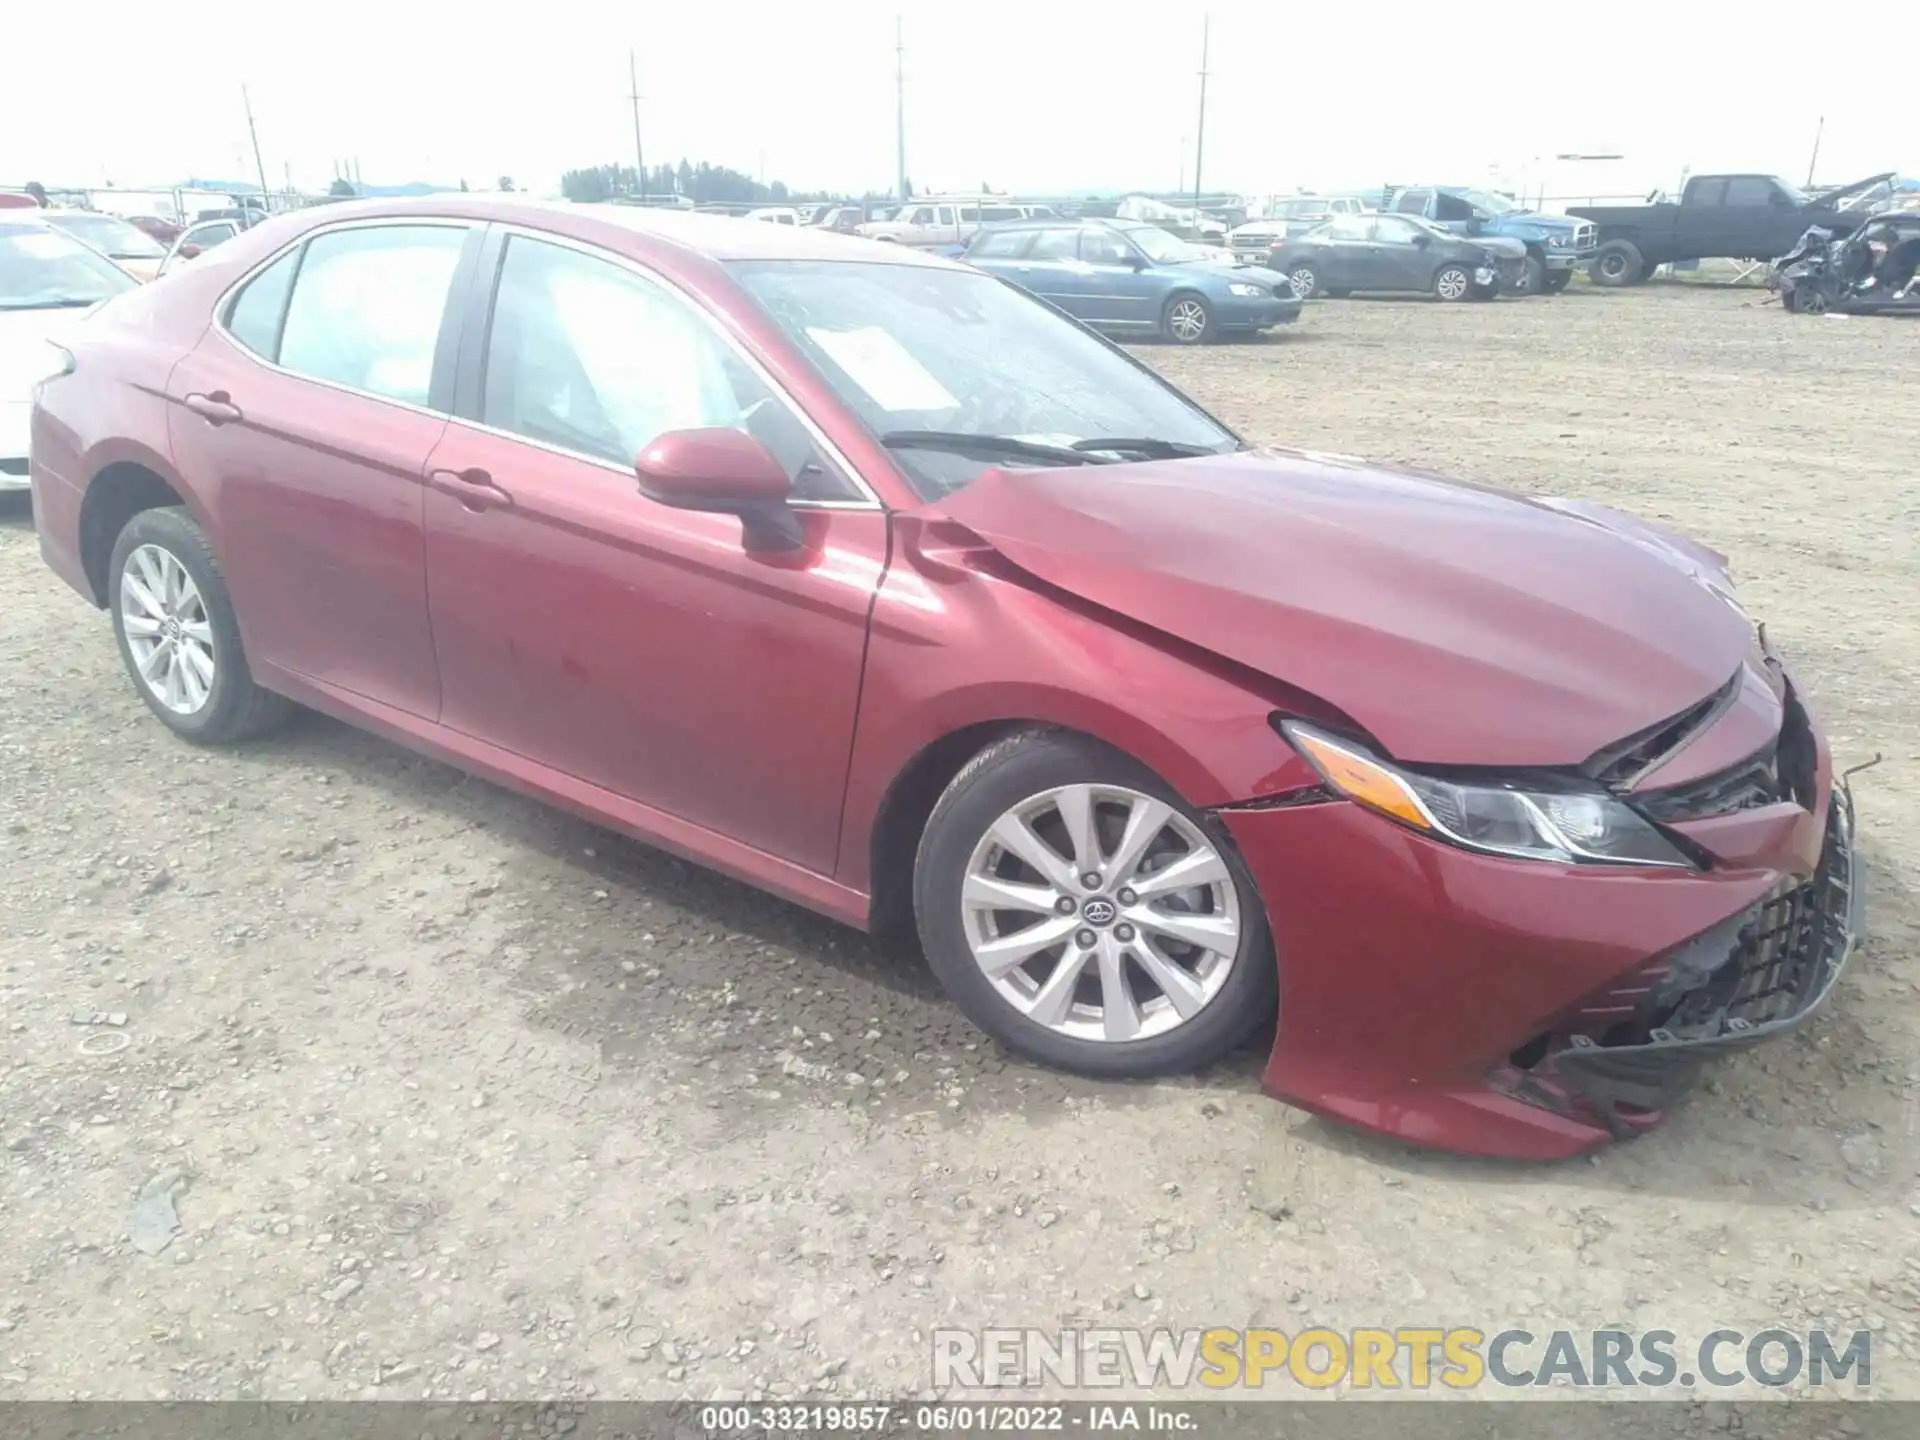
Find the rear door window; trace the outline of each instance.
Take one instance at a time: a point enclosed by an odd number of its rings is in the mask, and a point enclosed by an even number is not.
[[[1729,206],[1766,206],[1771,204],[1775,192],[1773,186],[1762,177],[1735,177],[1726,182],[1725,204]]]
[[[1684,203],[1691,206],[1717,206],[1725,203],[1727,183],[1724,179],[1700,179],[1690,183],[1684,193]]]
[[[1024,254],[1034,232],[1022,230],[1009,231],[984,231],[969,253],[980,258],[999,259],[1012,259]]]
[[[1028,253],[1028,258],[1036,260],[1071,260],[1077,257],[1079,232],[1076,228],[1049,228],[1037,232]]]
[[[310,240],[288,305],[280,343],[279,364],[286,370],[369,394],[418,406],[427,405],[434,359],[453,276],[468,231],[465,226],[397,224],[325,232]]]
[[[288,301],[299,261],[300,248],[296,247],[250,279],[230,304],[226,316],[226,328],[230,336],[247,349],[269,361],[277,361]]]
[[[1397,213],[1425,215],[1432,192],[1421,190],[1414,190],[1403,193],[1393,207]]]

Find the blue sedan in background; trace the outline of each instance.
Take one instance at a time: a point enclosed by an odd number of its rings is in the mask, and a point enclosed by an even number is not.
[[[1196,344],[1229,334],[1254,334],[1298,319],[1303,304],[1285,275],[1259,267],[1234,265],[1153,225],[1097,219],[1066,223],[1056,219],[998,225],[975,232],[963,255],[965,262],[1035,293],[1088,325],[1105,330],[1159,334],[1176,343]]]

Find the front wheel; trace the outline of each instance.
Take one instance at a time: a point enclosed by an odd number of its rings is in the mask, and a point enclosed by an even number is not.
[[[1552,295],[1564,292],[1570,285],[1572,278],[1572,270],[1562,270],[1548,273],[1543,283],[1543,293]]]
[[[1304,300],[1317,297],[1322,293],[1320,288],[1321,282],[1317,269],[1310,262],[1296,262],[1287,272],[1289,280],[1299,297]]]
[[[1440,267],[1433,278],[1432,287],[1434,295],[1443,302],[1457,302],[1470,298],[1473,283],[1469,271],[1462,265],[1450,263]]]
[[[1187,806],[1149,770],[1094,741],[1057,732],[1029,731],[1000,742],[976,757],[948,786],[927,825],[916,858],[915,911],[924,948],[935,975],[971,1020],[1011,1049],[1050,1065],[1092,1076],[1133,1077],[1195,1069],[1221,1057],[1271,1016],[1276,1002],[1277,974],[1260,899],[1223,832]]]
[[[1543,261],[1529,253],[1522,259],[1520,269],[1514,287],[1516,293],[1522,295],[1530,295],[1542,293],[1545,287],[1547,272]]]
[[[1608,287],[1619,287],[1640,283],[1643,278],[1644,257],[1632,241],[1614,240],[1603,244],[1589,265],[1589,276],[1595,284]]]
[[[1210,307],[1204,299],[1196,295],[1183,294],[1174,296],[1168,302],[1163,313],[1162,330],[1167,339],[1179,344],[1191,345],[1202,343],[1211,337],[1213,319]]]
[[[262,734],[290,712],[290,702],[254,684],[241,644],[237,619],[222,573],[204,532],[183,508],[167,507],[138,512],[120,532],[109,563],[109,597],[118,647],[134,685],[151,711],[176,734],[197,744],[224,744]]]

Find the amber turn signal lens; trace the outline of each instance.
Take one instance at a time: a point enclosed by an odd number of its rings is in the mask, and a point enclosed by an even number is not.
[[[1302,726],[1287,726],[1286,734],[1335,790],[1349,798],[1420,830],[1434,829],[1432,821],[1418,799],[1398,776],[1364,755]]]

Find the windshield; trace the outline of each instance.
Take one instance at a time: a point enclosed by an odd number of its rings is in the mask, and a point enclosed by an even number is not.
[[[750,294],[876,436],[921,432],[1020,440],[1058,449],[1106,437],[1136,437],[1215,452],[1238,448],[1235,438],[1172,388],[1098,338],[1012,287],[980,272],[925,266],[847,262],[751,261],[731,267]],[[987,469],[1021,462],[1008,456],[901,448],[894,456],[921,498],[932,499],[959,489]]]
[[[1452,193],[1460,199],[1491,216],[1501,215],[1518,211],[1519,207],[1504,197],[1480,190],[1464,190]]]
[[[1810,203],[1810,197],[1800,188],[1778,176],[1770,177],[1770,183],[1783,193],[1787,199],[1796,205],[1806,205]]]
[[[1140,225],[1122,227],[1122,232],[1150,259],[1158,263],[1182,263],[1209,258],[1208,254],[1157,226]]]
[[[0,223],[0,310],[22,310],[88,305],[135,287],[138,282],[99,253],[56,230],[40,224],[26,225]]]
[[[117,259],[159,259],[164,257],[165,249],[137,228],[117,217],[101,214],[62,214],[46,216],[46,222],[76,236],[98,250]]]

